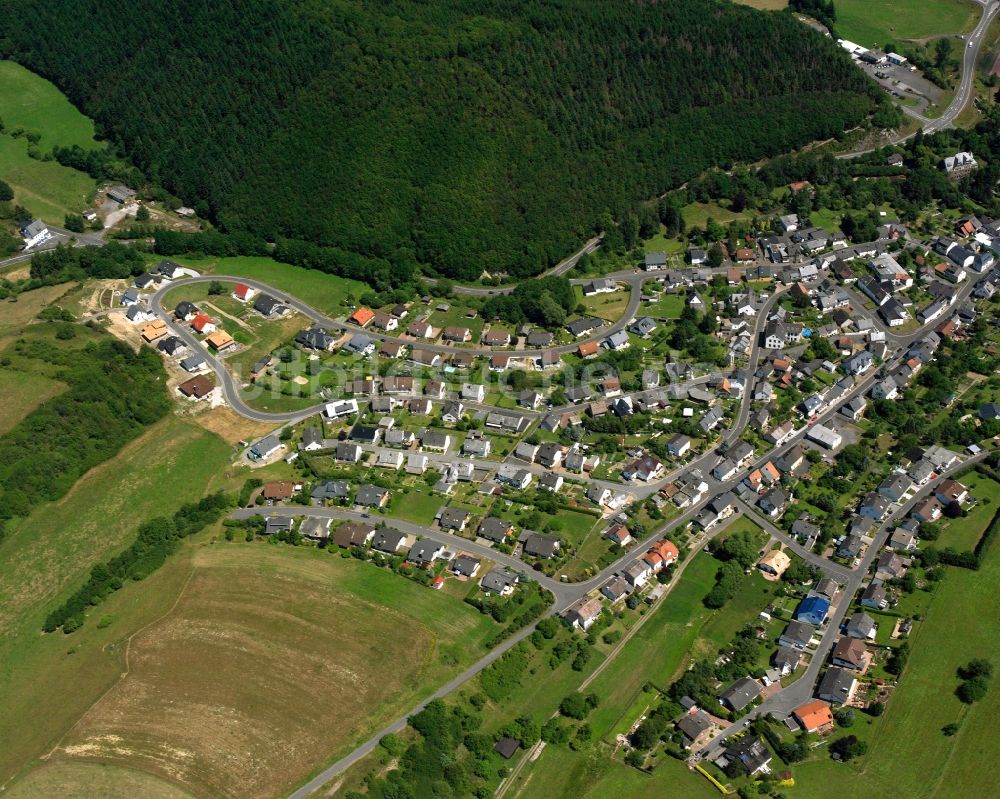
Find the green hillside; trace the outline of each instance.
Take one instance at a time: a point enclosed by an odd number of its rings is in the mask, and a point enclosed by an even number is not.
[[[760,157],[842,131],[864,119],[880,100],[838,47],[785,14],[766,14],[714,0],[641,3],[630,0],[385,0],[249,0],[163,4],[149,0],[0,0],[1,51],[56,82],[149,176],[231,229],[313,241],[398,265],[420,263],[431,271],[467,279],[487,268],[531,275],[567,254],[605,219],[688,178],[709,165]]]

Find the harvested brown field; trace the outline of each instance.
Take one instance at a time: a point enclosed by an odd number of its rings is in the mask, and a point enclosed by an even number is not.
[[[333,756],[344,751],[403,710],[482,651],[480,642],[492,632],[492,623],[467,606],[390,573],[322,551],[281,546],[218,543],[201,547],[195,555],[193,575],[172,612],[133,639],[123,680],[87,713],[52,758],[57,761],[97,761],[147,772],[202,797],[272,797],[288,790]]]

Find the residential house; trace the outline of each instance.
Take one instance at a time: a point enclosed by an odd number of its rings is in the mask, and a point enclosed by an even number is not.
[[[676,545],[671,541],[667,539],[662,539],[654,544],[647,552],[643,559],[655,573],[672,566],[679,559],[679,551]]]
[[[268,317],[281,314],[287,309],[276,299],[266,294],[262,293],[255,299],[253,309],[265,317]]]
[[[335,529],[333,536],[333,542],[338,546],[346,548],[357,546],[365,546],[374,536],[376,528],[372,525],[360,522],[352,522],[343,523]]]
[[[795,620],[818,626],[823,624],[830,609],[830,601],[822,596],[810,595],[802,599],[796,609],[795,616]]]
[[[877,630],[877,626],[873,618],[865,612],[857,612],[851,616],[844,627],[844,631],[848,636],[864,640],[874,640]]]
[[[906,573],[908,569],[908,561],[904,560],[901,556],[893,552],[885,552],[879,558],[876,563],[875,577],[877,580],[888,581],[902,578]]]
[[[833,666],[828,669],[820,683],[817,692],[818,697],[833,704],[847,704],[852,700],[858,683],[853,673],[846,669],[837,666]]]
[[[520,579],[518,574],[506,568],[494,568],[484,576],[479,586],[487,593],[496,594],[502,596],[508,596],[513,593]]]
[[[513,532],[513,525],[509,522],[498,517],[491,516],[483,519],[477,531],[477,535],[495,543],[504,543]]]
[[[446,452],[450,449],[452,441],[450,434],[434,430],[424,430],[421,434],[421,446],[425,449],[442,452]]]
[[[575,602],[564,612],[563,616],[570,625],[585,631],[589,629],[601,614],[602,606],[598,599],[590,597],[582,597]]]
[[[439,559],[443,556],[445,549],[441,544],[425,539],[414,543],[410,548],[407,555],[406,560],[422,568],[428,568],[434,561]]]
[[[189,399],[200,400],[204,399],[211,395],[215,388],[215,384],[213,380],[207,376],[199,375],[182,382],[177,388],[178,392]]]
[[[257,461],[266,459],[275,453],[283,446],[276,435],[271,434],[252,444],[247,453],[248,459]]]
[[[951,502],[956,502],[960,505],[965,503],[969,497],[969,493],[967,487],[957,481],[950,478],[946,478],[940,483],[935,491],[935,496],[942,505],[946,505]]]
[[[670,454],[675,457],[683,457],[691,451],[692,441],[690,437],[682,434],[676,434],[667,444],[667,449]]]
[[[481,561],[468,555],[461,554],[455,557],[450,564],[449,569],[452,573],[458,576],[470,579],[476,575],[481,565]]]
[[[606,539],[616,544],[620,547],[624,547],[633,540],[629,530],[623,523],[614,523],[605,532],[603,536]]]
[[[556,555],[559,551],[561,544],[560,540],[556,537],[543,535],[537,533],[528,536],[523,545],[523,550],[525,554],[539,558],[548,559]]]
[[[787,676],[795,671],[801,660],[801,654],[799,651],[787,646],[779,646],[771,659],[772,665],[777,668],[782,676]]]
[[[830,704],[821,700],[813,700],[794,709],[792,715],[806,733],[826,732],[833,729],[834,721]]]
[[[336,340],[324,328],[314,325],[309,328],[300,332],[295,338],[295,342],[306,349],[321,351],[331,351]]]
[[[787,626],[779,638],[779,645],[787,647],[797,651],[805,651],[816,632],[816,627],[812,624],[800,621],[792,620]]]
[[[266,518],[264,533],[266,535],[273,535],[281,533],[288,533],[292,531],[294,525],[294,521],[291,517],[279,516],[270,516]]]
[[[622,573],[624,578],[633,589],[638,589],[645,585],[648,581],[653,572],[651,566],[643,560],[632,563],[624,569]]]
[[[848,636],[842,636],[837,642],[832,651],[831,658],[833,665],[861,673],[867,669],[871,660],[871,656],[866,645],[862,640]]]
[[[745,677],[736,681],[719,695],[720,703],[726,706],[731,710],[738,713],[755,701],[761,694],[763,687],[759,682],[749,677]]]
[[[725,750],[724,754],[727,761],[738,763],[746,774],[752,776],[758,773],[768,772],[772,755],[762,740],[757,735],[748,735],[738,739]]]
[[[362,484],[357,490],[355,496],[355,504],[371,508],[380,508],[385,506],[389,500],[389,491],[384,488],[370,484]]]
[[[372,539],[371,544],[372,548],[378,551],[389,554],[395,554],[406,541],[406,535],[395,528],[377,528]]]

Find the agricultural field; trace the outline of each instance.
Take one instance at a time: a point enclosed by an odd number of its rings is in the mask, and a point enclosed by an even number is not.
[[[335,317],[344,316],[358,304],[359,298],[370,290],[365,283],[276,261],[266,257],[245,256],[218,258],[196,258],[177,256],[169,259],[203,273],[243,277],[260,280],[279,290],[287,292],[318,310]],[[162,257],[150,257],[151,264],[159,263]]]
[[[224,544],[199,541],[191,555],[191,575],[171,611],[132,638],[125,677],[84,715],[53,756],[53,761],[106,762],[170,779],[200,796],[272,797],[299,783],[317,764],[337,755],[410,706],[481,653],[483,643],[496,632],[496,624],[467,605],[365,563],[321,550],[254,543]]]
[[[839,35],[865,47],[882,47],[885,42],[895,40],[912,40],[966,32],[973,27],[977,18],[974,4],[965,0],[836,0],[836,26]]]
[[[171,416],[149,429],[109,461],[89,471],[60,501],[39,507],[32,515],[13,526],[0,548],[0,658],[6,666],[0,674],[0,692],[4,697],[4,713],[0,715],[0,736],[6,743],[0,751],[0,783],[5,781],[47,750],[120,674],[119,644],[126,629],[135,630],[163,611],[164,598],[177,588],[176,572],[165,568],[131,592],[126,604],[115,594],[80,631],[69,638],[61,634],[39,635],[46,614],[82,582],[94,563],[105,560],[132,540],[138,523],[160,514],[172,513],[181,503],[201,497],[214,478],[223,475],[231,448],[214,435]],[[118,621],[102,627],[97,618],[109,613]]]
[[[77,213],[89,203],[97,182],[86,174],[60,165],[54,161],[44,161],[28,156],[29,140],[23,136],[15,138],[11,133],[18,129],[38,135],[37,149],[44,154],[53,147],[78,145],[85,148],[97,148],[92,121],[79,112],[53,84],[11,61],[0,61],[0,107],[5,131],[0,134],[0,177],[15,190],[15,201],[49,222],[61,224],[66,213]]]
[[[102,763],[96,764],[66,762],[42,766],[4,792],[11,799],[46,799],[57,796],[61,799],[91,799],[99,796],[142,797],[146,799],[191,799],[192,795],[176,786],[147,774]]]
[[[868,754],[851,766],[837,764],[826,758],[795,767],[797,787],[791,795],[811,799],[860,799],[871,795],[893,799],[947,799],[957,796],[994,796],[1000,794],[1000,776],[984,764],[1000,707],[1000,693],[994,683],[985,699],[971,706],[964,705],[953,695],[958,683],[956,668],[974,657],[983,657],[1000,664],[1000,597],[995,590],[1000,577],[1000,553],[995,546],[987,553],[980,572],[951,568],[930,599],[925,621],[914,629],[910,659],[884,715],[874,723]],[[959,733],[949,738],[940,729],[951,722],[960,724]]]

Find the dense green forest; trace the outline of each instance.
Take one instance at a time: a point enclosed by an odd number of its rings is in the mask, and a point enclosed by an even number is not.
[[[771,155],[854,126],[883,102],[837,46],[792,18],[711,0],[641,3],[624,0],[441,0],[432,4],[415,0],[249,0],[166,4],[145,0],[0,0],[0,51],[53,80],[146,175],[231,231],[245,230],[272,239],[306,240],[381,265],[469,279],[486,269],[527,276],[558,260],[614,217],[711,166]]]

